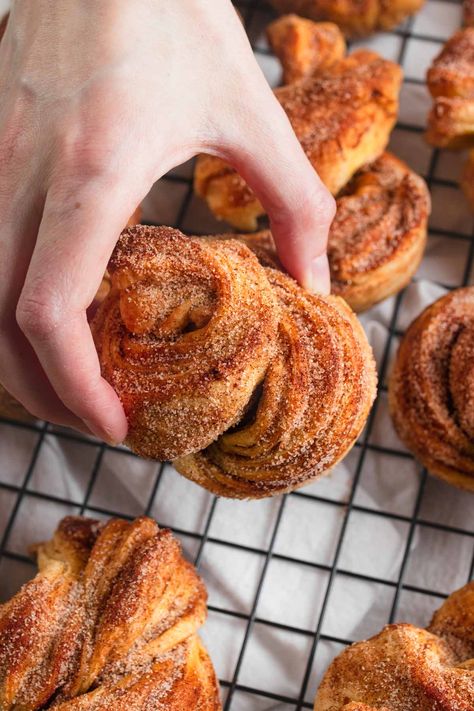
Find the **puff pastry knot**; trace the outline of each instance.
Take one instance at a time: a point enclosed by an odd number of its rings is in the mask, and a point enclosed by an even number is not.
[[[170,228],[135,227],[123,233],[111,262],[112,289],[98,312],[93,328],[103,373],[122,399],[130,423],[129,444],[136,452],[156,458],[171,456],[178,471],[215,493],[236,498],[257,498],[291,490],[327,472],[350,448],[361,431],[374,397],[376,378],[372,354],[362,328],[348,306],[338,297],[320,297],[307,293],[288,276],[272,268],[265,269],[245,245],[235,240],[189,238]]]
[[[455,149],[474,147],[474,27],[465,27],[450,38],[439,55],[435,59],[428,72],[427,79],[429,89],[434,99],[433,107],[428,117],[428,128],[426,136],[429,143],[442,148]]]
[[[345,34],[349,37],[354,37],[367,35],[377,30],[384,30],[392,28],[409,16],[417,12],[423,5],[426,0],[271,0],[271,4],[279,13],[296,13],[316,21],[327,20],[338,24]]]
[[[392,418],[397,432],[405,444],[431,473],[459,487],[474,491],[474,286],[455,290],[428,307],[411,325],[402,340],[396,359],[389,385],[389,401]]]
[[[471,711],[474,707],[474,582],[470,584],[450,596],[434,616],[428,629],[422,629],[409,624],[397,624],[389,625],[373,638],[353,645],[340,654],[329,667],[319,688],[314,707],[316,711]]]
[[[53,708],[58,711],[181,711],[192,708],[196,711],[219,711],[221,707],[215,675],[211,662],[196,633],[206,617],[206,591],[194,568],[182,558],[180,546],[168,530],[161,530],[150,518],[140,518],[131,523],[115,518],[105,524],[81,517],[68,517],[61,521],[51,541],[36,547],[39,571],[35,578],[25,584],[15,596],[0,607],[0,711],[36,711]]]

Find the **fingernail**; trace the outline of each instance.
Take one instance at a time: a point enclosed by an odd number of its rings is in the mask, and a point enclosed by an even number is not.
[[[316,293],[326,295],[330,293],[330,276],[328,259],[326,254],[322,254],[313,260],[311,266],[311,290]]]
[[[104,441],[111,446],[116,446],[121,443],[114,438],[113,438],[108,431],[99,427],[94,423],[88,420],[84,419],[83,421],[87,428],[91,431],[93,435],[99,439]]]

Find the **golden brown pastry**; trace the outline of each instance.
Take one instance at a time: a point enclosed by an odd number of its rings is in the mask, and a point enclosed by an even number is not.
[[[376,159],[385,149],[398,112],[398,97],[401,81],[401,67],[370,51],[360,50],[329,67],[325,73],[276,89],[275,93],[286,112],[307,156],[323,181],[333,194],[337,194],[360,167]],[[206,200],[215,216],[244,231],[256,230],[258,217],[264,214],[263,207],[243,180],[229,165],[219,158],[205,155],[197,159],[194,182],[196,193]]]
[[[474,286],[453,291],[430,306],[412,323],[402,340],[396,359],[389,386],[389,405],[394,425],[401,439],[427,469],[431,473],[458,487],[474,491]]]
[[[221,708],[215,675],[211,662],[196,633],[206,618],[206,591],[195,570],[182,556],[179,544],[168,530],[160,530],[154,521],[144,517],[130,523],[116,518],[105,523],[79,517],[67,517],[61,521],[52,540],[36,547],[39,571],[12,599],[0,606],[0,710],[5,711],[34,711],[53,708],[63,711],[146,711],[165,709],[169,711],[217,711]]]
[[[474,210],[474,149],[469,154],[463,173],[461,181],[461,185],[466,196],[473,210]]]
[[[399,291],[408,284],[418,267],[424,252],[427,236],[427,226],[430,209],[430,195],[424,180],[408,168],[406,164],[389,153],[385,153],[375,162],[359,170],[337,199],[337,213],[330,230],[328,252],[331,274],[332,292],[343,297],[356,312],[362,311]]]
[[[138,226],[123,232],[109,266],[112,283],[111,291],[97,312],[93,325],[103,375],[117,391],[122,401],[129,423],[128,445],[137,453],[162,460],[169,459],[204,448],[240,419],[256,386],[262,379],[272,356],[279,315],[276,298],[263,270],[248,249],[238,243],[187,238],[176,229]]]
[[[434,98],[434,104],[428,118],[427,140],[432,145],[452,149],[460,149],[465,147],[474,146],[474,27],[468,27],[456,33],[446,44],[429,69],[427,77],[429,90]]]
[[[314,707],[315,711],[420,711],[471,711],[474,707],[474,583],[470,583],[450,596],[435,615],[427,630],[408,624],[394,624],[386,626],[379,634],[366,641],[357,643],[349,647],[336,658],[329,667],[318,691]]]
[[[289,84],[300,79],[306,78],[317,73],[322,72],[344,57],[346,50],[344,37],[338,27],[332,23],[317,23],[294,14],[283,16],[268,25],[267,30],[267,38],[274,53],[279,59],[283,69],[283,84]]]
[[[316,21],[326,20],[338,24],[344,33],[350,37],[367,35],[377,30],[390,29],[409,16],[417,12],[423,5],[426,0],[270,0],[274,8],[281,13],[295,13]]]
[[[463,21],[465,26],[474,26],[474,0],[464,0],[463,5]]]
[[[406,164],[389,153],[385,153],[375,162],[359,170],[337,199],[337,212],[329,233],[328,254],[331,273],[332,293],[342,296],[352,309],[358,313],[402,289],[409,281],[418,268],[426,245],[428,216],[430,211],[430,195],[424,180],[410,170]],[[263,265],[282,269],[278,259],[270,231],[266,231],[236,236],[250,247]]]
[[[175,451],[177,471],[215,493],[236,498],[259,498],[294,489],[326,473],[349,450],[362,429],[375,394],[375,370],[371,351],[359,322],[343,301],[336,297],[320,297],[307,293],[289,277],[273,268],[264,269],[246,246],[234,240],[187,238],[175,229],[138,227],[124,232],[111,262],[112,289],[92,324],[104,376],[118,391],[130,421],[128,444],[136,451],[159,459],[163,452]],[[209,439],[209,447],[201,447],[198,442]]]

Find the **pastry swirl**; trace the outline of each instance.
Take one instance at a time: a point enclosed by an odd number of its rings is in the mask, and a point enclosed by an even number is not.
[[[344,37],[338,27],[332,23],[316,23],[296,15],[285,15],[269,24],[266,32],[269,43],[275,55],[279,58],[283,71],[283,84],[289,84],[295,81],[323,72],[343,58],[346,52],[346,46]]]
[[[347,648],[330,665],[319,688],[314,707],[315,711],[464,711],[471,711],[474,707],[474,584],[472,582],[450,596],[434,616],[428,629],[421,629],[409,624],[389,624],[376,636]]]
[[[401,68],[371,51],[360,50],[332,65],[322,74],[276,89],[275,94],[288,116],[295,132],[312,164],[322,180],[333,194],[337,194],[359,168],[380,156],[387,144],[398,113],[398,97],[401,81]],[[258,217],[264,214],[263,207],[243,179],[221,158],[205,155],[197,159],[194,180],[195,193],[205,199],[214,215],[243,231],[256,230]]]
[[[336,23],[348,37],[354,37],[367,35],[377,30],[392,28],[409,16],[417,12],[423,5],[425,0],[271,0],[271,4],[279,13],[295,13],[317,21],[325,20]]]
[[[161,708],[178,711],[189,707],[199,711],[217,711],[221,708],[214,671],[209,658],[196,633],[206,618],[206,591],[193,567],[183,559],[179,545],[168,530],[160,530],[152,519],[141,518],[131,523],[115,518],[106,524],[79,517],[67,517],[61,521],[52,540],[36,547],[39,571],[35,578],[24,585],[14,597],[0,607],[0,708],[4,711],[36,711],[53,708],[63,711],[104,711],[113,710],[144,711]]]
[[[434,61],[427,75],[428,87],[434,99],[433,107],[428,117],[428,128],[426,136],[429,143],[435,146],[454,150],[474,146],[474,27],[468,27],[459,31],[448,41],[439,55]]]
[[[474,491],[474,286],[455,290],[428,307],[411,325],[402,340],[396,359],[389,386],[389,399],[391,415],[397,432],[405,444],[431,473],[459,487]]]
[[[428,215],[430,211],[430,198],[428,189],[423,179],[410,170],[407,165],[389,153],[385,153],[376,161],[358,171],[336,201],[337,207],[336,216],[329,232],[328,249],[332,293],[343,297],[352,309],[357,312],[364,311],[379,301],[401,290],[409,281],[418,268],[426,245]],[[256,255],[263,265],[281,269],[270,231],[264,231],[238,236]]]
[[[111,262],[112,290],[99,310],[93,327],[104,377],[117,389],[130,421],[128,443],[136,451],[159,459],[164,451],[183,449],[174,461],[178,471],[213,492],[235,498],[258,498],[290,490],[326,473],[349,450],[362,429],[375,394],[375,371],[372,353],[359,323],[345,303],[336,297],[321,298],[307,293],[289,277],[273,268],[264,269],[248,248],[235,240],[187,238],[176,230],[140,227],[124,232]],[[215,413],[224,413],[229,424],[217,427]],[[183,328],[192,317],[196,329],[190,332]],[[178,415],[168,417],[170,409]],[[208,446],[198,444],[209,439]]]
[[[408,168],[406,164],[389,153],[385,153],[376,161],[360,170],[337,199],[337,212],[330,230],[328,252],[331,274],[332,292],[343,297],[355,311],[362,311],[397,292],[407,285],[419,266],[426,245],[428,217],[430,212],[430,198],[428,189],[423,179]]]
[[[137,453],[162,460],[170,459],[204,448],[239,420],[257,384],[261,381],[270,361],[278,320],[277,302],[263,270],[248,249],[238,243],[187,238],[174,229],[137,226],[123,232],[110,262],[111,290],[96,314],[93,325],[103,375],[117,391],[122,401],[129,423],[128,445]]]
[[[343,301],[336,297],[319,297],[305,292],[290,277],[273,269],[267,269],[268,278],[278,298],[281,309],[277,348],[264,379],[259,397],[242,423],[201,452],[177,459],[173,464],[180,473],[216,494],[238,498],[258,498],[290,491],[318,478],[332,468],[350,449],[362,430],[375,395],[376,379],[371,352],[360,324]]]

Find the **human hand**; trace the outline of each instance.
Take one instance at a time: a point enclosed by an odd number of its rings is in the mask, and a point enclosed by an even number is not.
[[[324,292],[329,290],[329,274],[325,253],[328,230],[334,213],[334,202],[309,163],[284,113],[257,66],[243,28],[229,0],[134,0],[92,0],[75,3],[64,0],[13,0],[11,15],[0,49],[0,242],[2,253],[0,268],[0,381],[31,412],[39,418],[89,431],[110,442],[122,442],[128,428],[121,402],[102,376],[86,316],[120,232],[132,212],[156,180],[173,167],[202,151],[221,156],[239,171],[257,195],[269,215],[280,258],[288,271],[307,287]]]

